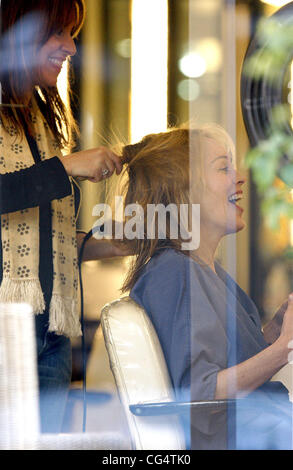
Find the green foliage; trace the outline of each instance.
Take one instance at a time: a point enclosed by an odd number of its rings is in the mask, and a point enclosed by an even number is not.
[[[292,118],[289,105],[285,103],[276,105],[272,111],[270,124],[268,130],[268,138],[249,151],[246,157],[247,166],[251,169],[253,179],[261,198],[261,208],[267,222],[272,229],[278,229],[281,215],[293,220],[293,201],[289,191],[293,188],[293,132],[291,136],[285,129]],[[267,80],[275,81],[286,64],[290,65],[290,61],[293,55],[293,25],[283,25],[272,19],[260,21],[257,32],[260,44],[266,47],[257,52],[246,62],[244,73],[258,79],[263,77]],[[285,185],[275,185],[278,176],[282,179]]]
[[[291,246],[289,246],[285,251],[284,256],[285,258],[293,261],[293,247]]]
[[[246,62],[244,72],[248,75],[258,78],[265,76],[273,81],[279,77],[279,73],[290,56],[292,56],[293,46],[293,25],[281,23],[273,18],[267,18],[262,20],[258,23],[257,32],[256,32],[261,49],[248,59]]]

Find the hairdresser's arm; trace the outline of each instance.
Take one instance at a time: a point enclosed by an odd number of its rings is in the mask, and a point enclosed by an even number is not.
[[[79,177],[85,178],[93,182],[99,182],[103,177],[102,170],[107,169],[109,170],[107,177],[111,176],[115,170],[118,175],[122,169],[121,159],[108,149],[104,147],[74,153],[60,158],[54,157],[35,164],[28,168],[22,170],[0,175],[0,214],[4,214],[42,205],[50,202],[55,199],[60,199],[71,194],[72,189],[68,176]]]
[[[58,157],[54,157],[47,160],[43,161],[25,169],[0,175],[0,214],[4,214],[42,205],[56,199],[60,199],[71,194],[72,190],[69,178],[64,168]]]
[[[84,247],[83,256],[82,261],[87,261],[122,256],[127,256],[131,254],[127,248],[122,245],[113,244],[111,240],[107,239],[96,239],[92,236],[86,243]],[[78,252],[79,252],[86,232],[77,232],[77,240]]]
[[[223,399],[228,398],[243,397],[260,386],[267,381],[286,364],[288,363],[288,357],[293,348],[293,295],[290,295],[288,305],[284,317],[280,335],[274,343],[256,355],[245,361],[233,367],[225,369],[219,372],[217,376],[217,381],[215,399]]]

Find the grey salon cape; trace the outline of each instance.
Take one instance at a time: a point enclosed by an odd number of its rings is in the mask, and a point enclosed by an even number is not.
[[[181,401],[214,400],[218,372],[248,359],[268,346],[263,337],[259,315],[255,304],[224,270],[217,264],[215,274],[209,267],[199,264],[183,253],[168,248],[162,250],[150,259],[130,293],[131,297],[146,310],[157,332],[165,357],[177,399]],[[188,448],[197,449],[291,449],[291,404],[288,398],[288,390],[279,382],[267,382],[234,407],[215,413],[193,411],[182,416]]]

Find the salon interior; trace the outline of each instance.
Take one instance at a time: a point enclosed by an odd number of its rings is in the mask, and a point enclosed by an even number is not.
[[[252,143],[245,121],[241,84],[243,80],[243,64],[247,49],[255,33],[259,20],[273,15],[289,1],[276,0],[86,0],[87,13],[85,25],[77,40],[77,54],[71,59],[73,88],[72,105],[81,130],[80,149],[121,142],[136,142],[147,133],[164,131],[170,126],[192,121],[199,123],[216,122],[225,128],[233,138],[236,147],[237,165],[246,176],[245,196],[242,202],[247,229],[238,234],[226,237],[217,254],[217,258],[255,302],[265,323],[293,289],[292,251],[293,247],[293,221],[283,214],[277,228],[271,227],[261,206],[261,195],[245,160]],[[85,433],[121,437],[123,443],[120,448],[133,448],[132,426],[117,389],[117,381],[114,377],[100,319],[103,306],[121,297],[121,288],[131,257],[118,257],[96,261],[84,261],[81,268],[83,296],[84,344],[80,338],[73,341],[73,365],[72,380],[64,424],[64,433],[80,435],[86,429]],[[82,201],[78,219],[78,229],[88,232],[98,219],[92,213],[96,204],[105,202],[108,181],[97,184],[82,181],[80,185],[82,189]],[[282,99],[290,107],[292,77],[290,66],[284,77]],[[291,364],[280,372],[281,379],[293,394]],[[58,79],[58,87],[66,102],[67,98],[65,80],[68,69],[64,67]],[[280,187],[285,183],[276,175],[273,185]],[[84,378],[88,400],[84,403]],[[290,14],[293,23],[293,7]]]

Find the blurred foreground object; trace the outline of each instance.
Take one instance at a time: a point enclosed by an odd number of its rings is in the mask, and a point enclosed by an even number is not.
[[[252,148],[248,153],[246,161],[252,172],[252,176],[259,192],[262,197],[262,209],[270,228],[278,228],[281,215],[293,220],[293,205],[290,190],[293,186],[293,144],[291,94],[290,89],[292,85],[293,35],[293,1],[279,10],[269,18],[263,19],[259,22],[256,33],[247,50],[243,66],[241,81],[241,100],[243,116],[247,132]],[[275,184],[279,177],[283,184]]]
[[[39,404],[36,358],[36,350],[34,328],[34,320],[30,306],[25,304],[0,304],[0,450],[11,450],[30,449],[35,448],[40,428],[38,402]]]
[[[101,425],[101,431],[96,433],[52,434],[41,434],[39,418],[39,395],[38,388],[34,317],[30,306],[25,304],[0,304],[0,450],[96,450],[101,449],[106,450],[129,449],[129,441],[118,432],[112,431],[103,432],[103,425]]]

